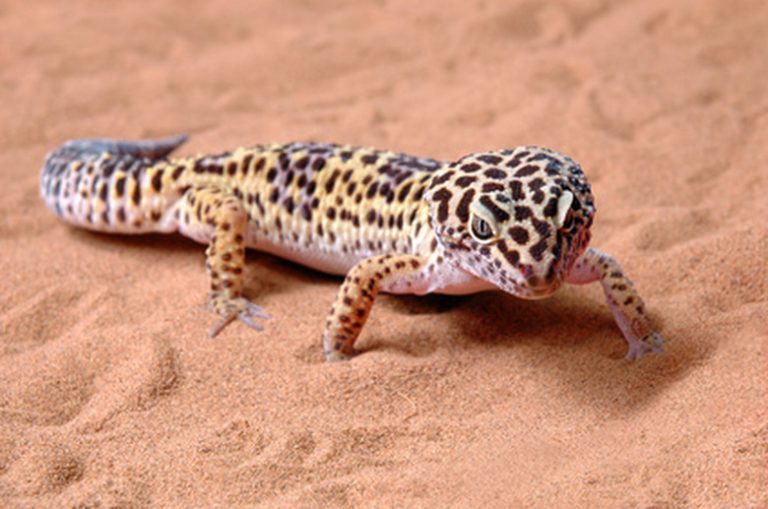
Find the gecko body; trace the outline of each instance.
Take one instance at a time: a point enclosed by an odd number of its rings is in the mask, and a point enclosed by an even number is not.
[[[245,247],[268,252],[324,272],[346,276],[324,325],[323,348],[327,361],[349,358],[378,292],[467,294],[496,288],[529,300],[548,296],[564,283],[583,284],[599,280],[618,325],[629,345],[627,358],[638,358],[650,351],[661,351],[662,339],[649,325],[642,300],[614,258],[588,246],[595,207],[589,184],[578,163],[550,149],[528,146],[469,155],[451,163],[373,149],[331,144],[301,143],[259,145],[211,155],[169,158],[170,153],[187,139],[184,135],[159,140],[137,141],[90,139],[68,141],[49,154],[42,168],[40,191],[47,206],[66,222],[96,231],[130,234],[176,231],[208,246],[206,252],[210,309],[221,317],[209,333],[213,336],[235,319],[257,329],[269,315],[242,295]]]

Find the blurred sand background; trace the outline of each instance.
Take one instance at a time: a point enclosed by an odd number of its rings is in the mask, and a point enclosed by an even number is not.
[[[765,507],[768,503],[768,301],[766,289],[768,250],[768,3],[761,1],[436,1],[380,0],[68,2],[4,0],[0,5],[0,501],[3,507],[328,507]],[[480,150],[535,144],[557,148],[580,161],[591,180],[599,209],[592,244],[616,256],[634,280],[667,341],[665,354],[631,364],[622,360],[626,347],[597,286],[566,288],[547,301],[527,302],[494,292],[465,298],[381,296],[359,343],[366,352],[348,364],[322,364],[319,333],[340,281],[259,253],[250,253],[246,284],[256,301],[274,315],[263,334],[235,324],[213,341],[205,336],[215,317],[202,310],[206,288],[202,247],[177,236],[116,237],[75,230],[54,219],[37,195],[38,172],[46,152],[68,138],[100,136],[139,138],[181,133],[193,135],[181,154],[215,151],[269,141],[312,140],[369,145],[447,160]]]

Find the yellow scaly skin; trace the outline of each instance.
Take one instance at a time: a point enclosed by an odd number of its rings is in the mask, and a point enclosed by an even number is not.
[[[210,282],[209,308],[221,317],[209,332],[212,337],[235,318],[257,330],[269,315],[242,296],[245,247],[269,252],[331,274],[347,274],[325,324],[323,343],[326,360],[346,359],[354,354],[354,343],[368,316],[378,292],[464,294],[497,288],[519,297],[533,299],[548,296],[563,283],[583,284],[599,280],[615,319],[629,345],[628,358],[639,358],[648,351],[660,352],[663,339],[649,325],[642,300],[615,260],[587,246],[595,210],[589,185],[579,166],[564,154],[533,146],[469,155],[451,163],[367,148],[315,143],[270,144],[221,153],[168,160],[166,156],[187,139],[184,135],[155,141],[79,140],[68,141],[48,155],[42,170],[40,192],[48,207],[65,221],[91,230],[131,234],[176,231],[207,245],[206,264]]]

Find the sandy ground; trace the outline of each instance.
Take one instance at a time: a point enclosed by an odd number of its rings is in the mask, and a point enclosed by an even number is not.
[[[768,505],[768,308],[766,262],[768,251],[768,4],[761,1],[668,0],[527,2],[296,1],[32,2],[6,0],[0,4],[0,506],[11,507],[277,506],[476,507],[751,507]],[[58,222],[37,197],[38,170],[46,152],[68,138],[88,136],[149,137],[180,132],[193,135],[181,153],[215,151],[259,142],[303,139],[363,144],[450,160],[472,151],[531,143],[557,148],[581,162],[592,182],[599,210],[592,244],[614,255],[635,280],[667,342],[666,352],[631,365],[622,359],[626,347],[597,286],[565,288],[551,299],[528,303],[496,292],[463,298],[382,296],[361,339],[366,352],[348,364],[322,364],[319,334],[339,281],[256,252],[249,255],[247,284],[255,299],[275,316],[263,334],[235,324],[212,342],[205,333],[216,318],[201,310],[206,289],[202,247],[179,237],[115,237],[76,230]]]

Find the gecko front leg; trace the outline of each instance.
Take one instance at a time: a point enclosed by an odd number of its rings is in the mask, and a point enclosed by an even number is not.
[[[339,291],[326,322],[323,337],[324,354],[327,361],[346,360],[355,354],[354,343],[361,331],[367,319],[377,295],[381,289],[404,282],[406,285],[418,276],[426,261],[416,256],[387,254],[372,257],[361,261],[349,271]]]
[[[210,290],[208,296],[208,306],[210,310],[222,317],[209,331],[209,337],[214,337],[225,327],[236,319],[257,330],[261,330],[263,326],[255,319],[266,319],[271,316],[243,296],[243,271],[245,263],[245,251],[244,238],[247,221],[247,215],[239,199],[219,189],[206,187],[197,187],[187,191],[180,202],[179,219],[181,233],[200,241],[208,240],[208,247],[206,251],[206,268],[209,278]]]
[[[626,356],[628,360],[639,359],[647,352],[661,352],[663,341],[662,337],[652,329],[645,313],[644,303],[633,284],[624,274],[619,264],[612,257],[593,248],[588,248],[576,261],[565,281],[572,284],[585,284],[599,280],[602,286],[608,303],[616,322],[630,346]]]

